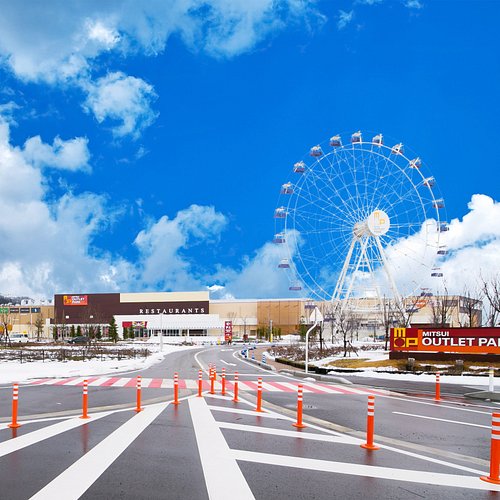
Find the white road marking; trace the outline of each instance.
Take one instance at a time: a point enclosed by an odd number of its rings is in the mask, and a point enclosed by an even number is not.
[[[219,428],[223,428],[247,432],[251,432],[279,436],[328,442],[358,445],[364,442],[363,440],[346,436],[341,437],[321,434],[317,434],[294,430],[286,430],[264,427],[224,422],[218,422]]]
[[[110,379],[110,377],[100,377],[95,380],[89,383],[88,386],[99,386],[103,383],[104,383]]]
[[[128,378],[120,378],[119,380],[114,383],[113,382],[113,387],[122,387],[126,385],[132,379]]]
[[[221,359],[221,362],[229,366],[238,366],[234,363],[230,363],[226,361]]]
[[[43,500],[52,500],[59,497],[63,491],[65,500],[78,500],[87,490],[127,448],[159,415],[170,403],[161,404],[148,406],[142,412],[138,413],[103,440],[37,493],[30,499]]]
[[[62,385],[69,386],[75,386],[83,383],[84,380],[89,378],[91,377],[79,377],[72,381],[62,384]],[[58,381],[65,380],[63,379],[58,379]],[[50,383],[46,383],[49,385],[51,385]],[[46,385],[47,384],[45,383],[42,385]]]
[[[209,405],[208,407],[210,410],[223,412],[234,413],[249,415],[257,417],[261,417],[279,419],[284,418],[277,414],[273,414],[264,412],[260,413],[253,410],[247,410],[232,408]]]
[[[234,459],[255,463],[297,468],[310,470],[345,474],[366,477],[441,486],[464,488],[480,490],[500,491],[500,485],[487,483],[474,476],[459,475],[400,469],[395,468],[329,461],[270,454],[240,450],[231,450],[231,454]]]
[[[426,419],[451,423],[470,426],[483,428],[487,429],[491,429],[491,425],[484,425],[476,424],[465,422],[451,420],[439,418],[427,416],[413,414],[400,412],[391,412],[394,414],[402,415],[407,416]]]
[[[213,500],[232,500],[236,498],[240,500],[255,499],[235,459],[231,456],[231,452],[206,403],[202,398],[193,398],[189,400],[189,406],[204,475],[209,498]]]
[[[74,417],[59,423],[42,428],[7,441],[0,442],[0,457],[50,438],[67,431],[97,420],[112,413],[110,411],[97,414],[93,414],[90,419],[81,419],[78,417]]]

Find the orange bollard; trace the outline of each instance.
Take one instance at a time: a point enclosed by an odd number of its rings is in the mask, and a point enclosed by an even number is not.
[[[435,397],[435,401],[439,401],[441,400],[440,395],[440,374],[438,371],[436,374],[436,380]]]
[[[377,446],[373,444],[374,431],[374,412],[375,398],[373,395],[369,395],[368,398],[367,424],[367,441],[365,444],[359,445],[363,448],[370,450],[376,450],[380,448]]]
[[[210,379],[210,389],[209,393],[211,394],[215,394],[215,379],[216,377],[215,372],[213,367],[211,368]]]
[[[178,374],[176,371],[174,374],[174,399],[173,403],[174,405],[178,405],[179,403],[178,395],[179,387]]]
[[[234,375],[234,395],[233,402],[239,402],[238,397],[238,372],[235,372]]]
[[[17,421],[18,411],[18,383],[14,383],[13,386],[13,390],[12,411],[12,420],[11,424],[8,425],[8,427],[13,428],[17,428],[21,426]]]
[[[221,383],[221,395],[223,395],[224,396],[226,392],[226,379],[225,368],[222,368]]]
[[[203,382],[202,375],[202,371],[200,368],[199,372],[198,383],[198,397],[202,397],[202,388]]]
[[[135,411],[138,412],[142,411],[143,408],[141,408],[141,376],[139,376],[137,377],[136,386],[136,391],[137,389],[136,398],[136,407]]]
[[[86,419],[90,418],[88,415],[88,381],[84,379],[83,386],[82,407],[82,414],[81,419]]]
[[[255,411],[258,412],[262,412],[262,378],[259,377],[258,380],[257,399],[257,405]]]
[[[492,423],[490,457],[490,472],[489,476],[481,476],[480,479],[484,481],[496,484],[500,484],[499,470],[500,466],[500,413],[492,413]]]
[[[303,388],[302,384],[298,384],[297,403],[297,419],[296,423],[291,424],[297,428],[304,428],[307,426],[303,424],[302,418],[303,408]]]

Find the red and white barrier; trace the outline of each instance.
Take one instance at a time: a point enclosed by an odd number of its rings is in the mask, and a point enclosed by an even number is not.
[[[255,411],[258,412],[262,412],[262,379],[260,376],[258,379],[257,399],[257,405]]]
[[[12,419],[11,424],[8,425],[8,427],[13,428],[17,428],[21,426],[21,424],[19,424],[17,420],[18,412],[18,384],[14,382],[13,386],[13,390],[12,411]]]
[[[500,468],[500,413],[493,413],[492,416],[491,439],[490,458],[490,471],[489,476],[481,476],[480,479],[484,481],[496,484],[500,484],[499,470]]]
[[[307,426],[303,424],[303,388],[302,384],[298,384],[297,399],[297,421],[291,425],[297,428],[304,428]]]
[[[375,403],[375,398],[373,395],[369,395],[368,398],[367,421],[367,440],[365,444],[359,445],[363,448],[370,450],[376,450],[380,448],[374,444],[374,425]]]
[[[238,372],[235,372],[234,375],[234,396],[232,401],[235,402],[239,402],[238,397]]]
[[[141,404],[141,393],[142,381],[141,376],[138,376],[136,382],[136,407],[135,411],[138,412],[142,411]]]

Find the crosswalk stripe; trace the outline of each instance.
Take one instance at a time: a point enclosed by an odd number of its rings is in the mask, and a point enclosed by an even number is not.
[[[78,500],[87,490],[153,421],[159,416],[169,403],[163,403],[146,407],[143,411],[135,415],[108,436],[37,493],[29,500],[52,500],[60,497],[63,491],[65,500]]]
[[[250,500],[255,498],[237,462],[230,454],[230,449],[212,414],[203,398],[191,398],[188,402],[199,452],[202,467],[209,498],[219,500],[231,500],[236,498],[240,500]]]
[[[34,431],[0,443],[0,457],[53,437],[57,435],[77,427],[87,424],[90,420],[83,420],[77,417],[73,417],[63,421]],[[112,412],[105,412],[92,415],[92,421],[94,421],[110,414]]]
[[[373,478],[431,485],[481,490],[500,491],[500,485],[484,482],[479,477],[468,475],[459,475],[426,471],[422,471],[352,463],[339,462],[317,459],[278,455],[273,454],[231,449],[231,456],[236,460],[246,462],[304,469],[311,471],[317,471],[360,476],[364,478]]]
[[[384,395],[389,393],[389,391],[379,390],[373,390],[366,388],[356,388],[349,386],[303,383],[304,393],[329,394],[362,394],[360,395],[373,394]],[[94,377],[88,378],[89,386],[96,387],[119,387],[136,388],[136,378],[124,377]],[[46,385],[69,386],[79,386],[83,385],[84,377],[74,377],[70,378],[65,378],[43,379],[31,381],[28,385]],[[269,381],[263,382],[263,392],[297,392],[299,382]],[[173,388],[173,379],[149,378],[142,378],[142,388],[169,389]],[[256,391],[258,386],[255,381],[243,381],[239,380],[239,391],[246,392]],[[198,381],[189,379],[179,379],[179,386],[180,390],[185,388],[193,390],[198,389]],[[234,383],[226,379],[226,390],[232,391],[234,387]],[[203,390],[208,390],[210,387],[210,381],[203,379]],[[219,379],[214,384],[215,391],[221,391],[221,383]]]

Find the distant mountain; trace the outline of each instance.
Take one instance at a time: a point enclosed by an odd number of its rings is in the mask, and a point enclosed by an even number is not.
[[[0,294],[0,305],[11,304],[21,304],[23,300],[27,300],[29,301],[33,300],[31,298],[26,296],[18,297],[10,297]]]

